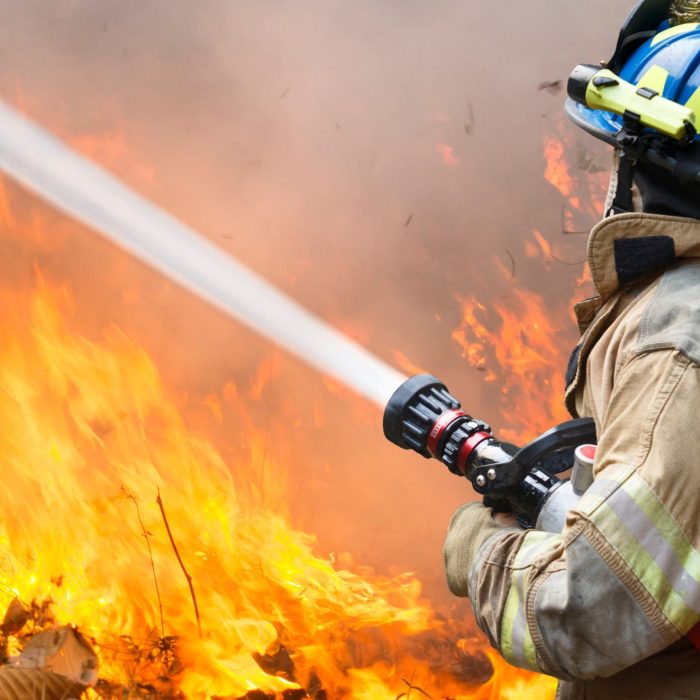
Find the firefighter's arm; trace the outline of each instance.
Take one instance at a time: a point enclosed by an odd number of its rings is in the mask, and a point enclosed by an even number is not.
[[[700,619],[700,430],[697,423],[697,403],[700,392],[700,368],[678,351],[660,350],[635,356],[617,373],[615,389],[600,430],[595,483],[570,515],[562,535],[530,531],[497,530],[485,509],[470,507],[455,514],[445,548],[446,571],[452,591],[471,598],[477,621],[508,662],[570,680],[612,675],[665,648],[687,633]]]

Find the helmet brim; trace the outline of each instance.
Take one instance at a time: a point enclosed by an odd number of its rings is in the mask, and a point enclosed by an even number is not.
[[[616,138],[620,130],[621,126],[612,120],[610,114],[600,111],[592,110],[576,102],[572,98],[567,98],[565,105],[565,110],[570,120],[579,127],[588,133],[612,146],[617,146],[617,142]]]

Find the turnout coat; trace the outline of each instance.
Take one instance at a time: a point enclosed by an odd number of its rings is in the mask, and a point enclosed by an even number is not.
[[[510,663],[561,678],[557,697],[565,700],[619,700],[623,698],[670,700],[700,698],[700,652],[690,640],[698,637],[700,616],[700,221],[648,214],[624,214],[604,220],[593,230],[589,242],[589,261],[597,296],[576,306],[582,337],[568,367],[566,400],[571,416],[594,418],[599,442],[592,485],[569,516],[561,535],[498,525],[481,504],[468,504],[455,513],[444,545],[447,580],[454,594],[470,596],[478,624]]]

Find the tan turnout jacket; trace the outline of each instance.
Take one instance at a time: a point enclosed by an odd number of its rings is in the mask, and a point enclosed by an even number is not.
[[[576,307],[583,338],[569,368],[566,402],[573,417],[592,416],[599,434],[594,484],[571,513],[561,535],[496,526],[485,509],[469,504],[454,515],[445,548],[448,582],[455,593],[470,596],[478,623],[509,662],[561,678],[558,698],[600,700],[700,698],[700,653],[684,637],[700,620],[700,221],[652,215],[627,214],[605,220],[593,230],[589,244],[589,261],[598,296]]]

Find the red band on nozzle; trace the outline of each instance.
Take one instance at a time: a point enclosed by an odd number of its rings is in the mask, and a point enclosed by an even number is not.
[[[476,448],[483,442],[493,437],[492,433],[482,432],[476,432],[469,437],[463,444],[458,455],[457,466],[458,470],[466,477],[466,467],[469,459]]]
[[[462,410],[454,409],[445,412],[438,417],[433,426],[428,436],[426,446],[432,456],[439,459],[437,452],[440,441],[447,427],[453,423],[458,418],[467,416]]]

